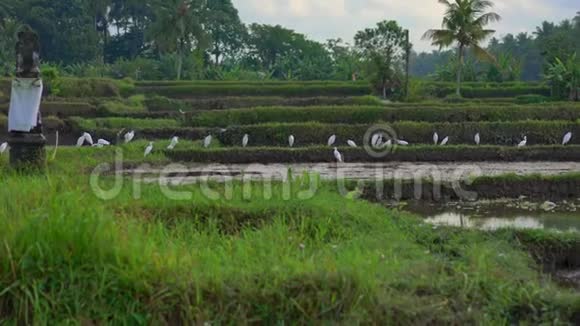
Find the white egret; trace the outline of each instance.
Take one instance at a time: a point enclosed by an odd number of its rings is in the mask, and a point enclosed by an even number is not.
[[[83,135],[85,139],[85,141],[89,143],[89,145],[93,146],[94,144],[93,138],[92,137],[89,133],[85,132]]]
[[[97,142],[98,145],[105,146],[109,146],[112,144],[108,141],[103,139],[99,139]]]
[[[290,148],[291,147],[293,147],[295,143],[295,137],[292,135],[290,135],[288,140]]]
[[[5,151],[6,153],[6,151],[8,147],[8,143],[5,142],[1,144],[0,147],[0,154],[3,154]]]
[[[447,137],[443,139],[440,145],[440,146],[444,146],[448,144],[450,139],[448,138],[450,137]]]
[[[350,147],[355,148],[357,148],[358,147],[356,143],[354,141],[350,140],[348,140],[347,143]]]
[[[476,145],[480,145],[481,142],[481,138],[480,133],[477,133],[474,138],[475,143]]]
[[[437,132],[435,132],[433,136],[433,140],[435,145],[437,145],[439,141],[439,136]]]
[[[338,163],[342,163],[344,162],[342,154],[340,153],[336,147],[334,149],[334,153],[335,159],[336,159]]]
[[[82,135],[82,136],[78,138],[76,145],[76,147],[80,147],[83,146],[86,140],[86,139],[85,135]]]
[[[144,157],[146,157],[152,153],[154,146],[153,142],[150,142],[148,146],[146,148],[144,153]]]
[[[336,137],[337,139],[336,135],[333,135],[329,137],[328,141],[328,145],[329,147],[334,145],[336,141]]]
[[[571,139],[572,141],[573,134],[572,132],[569,132],[564,136],[563,140],[562,145],[564,145],[564,146],[570,143]]]
[[[385,145],[384,140],[382,135],[381,135],[378,140],[376,144],[375,148],[380,149],[385,147]]]
[[[248,146],[249,140],[249,135],[247,134],[246,133],[243,137],[242,141],[242,145],[244,148]]]
[[[204,139],[203,146],[204,148],[208,148],[211,144],[213,137],[210,135],[209,135]]]
[[[131,131],[129,132],[124,135],[124,139],[125,143],[126,144],[130,142],[134,139],[135,135],[135,131]]]
[[[382,144],[380,144],[382,141],[382,135],[378,134],[376,134],[372,136],[371,143],[372,147],[377,148]]]
[[[403,146],[408,146],[409,144],[409,142],[402,140],[397,140],[397,144]]]
[[[527,136],[525,136],[523,141],[522,141],[518,144],[518,148],[521,148],[526,146],[528,141]]]
[[[172,150],[176,147],[179,142],[179,137],[175,136],[176,137],[173,137],[168,147],[167,148],[168,150]]]

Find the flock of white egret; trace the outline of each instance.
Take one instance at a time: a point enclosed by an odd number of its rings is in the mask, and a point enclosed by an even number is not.
[[[100,148],[111,145],[110,142],[104,139],[99,139],[95,142],[90,134],[86,132],[77,140],[76,147],[87,145]],[[393,145],[393,141],[390,139],[386,141],[384,135],[378,133],[372,136],[371,143],[372,147],[378,149],[388,147]],[[329,137],[327,144],[330,147],[334,147],[334,156],[338,162],[344,162],[344,157],[335,146],[337,141],[337,136],[333,135]],[[447,136],[439,142],[440,136],[436,131],[433,135],[433,141],[435,145],[443,146],[448,145],[451,137]],[[135,139],[135,131],[129,131],[124,136],[124,143],[127,144]],[[573,132],[567,132],[562,139],[562,145],[568,145],[571,141],[573,137]],[[175,136],[171,140],[167,150],[174,150],[179,143],[179,137]],[[212,135],[208,135],[203,139],[203,148],[209,148],[213,139]],[[145,149],[144,156],[150,155],[154,149],[154,143],[151,141]],[[249,135],[245,134],[242,139],[242,145],[244,148],[248,146],[250,139]],[[296,140],[295,135],[289,135],[288,142],[289,147],[294,147]],[[517,146],[518,148],[527,147],[528,139],[525,135],[523,139]],[[396,139],[394,143],[401,146],[408,146],[410,143],[404,140]],[[346,143],[350,148],[358,148],[357,142],[349,139]],[[0,144],[0,154],[5,153],[8,149],[7,142]],[[477,146],[481,144],[481,136],[478,132],[474,137],[474,142]]]
[[[93,137],[88,133],[86,132],[77,139],[76,147],[81,147],[86,145],[100,148],[112,145],[109,141],[102,139],[98,139],[97,142],[94,142]],[[135,131],[129,131],[123,136],[125,145],[129,143],[135,139]],[[179,137],[175,136],[170,141],[170,143],[167,147],[168,150],[174,150],[179,143]],[[154,148],[154,142],[149,142],[144,152],[144,157],[149,156],[153,152]],[[204,148],[207,148],[211,145],[213,138],[210,134],[204,138],[203,143]],[[243,140],[244,147],[246,147],[249,141],[249,137],[250,136],[246,135]]]

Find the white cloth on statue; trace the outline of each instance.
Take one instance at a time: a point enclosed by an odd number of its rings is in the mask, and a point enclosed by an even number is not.
[[[8,131],[14,131],[29,132],[36,127],[39,121],[39,112],[43,88],[42,80],[33,78],[17,78],[12,83],[11,98],[10,103],[8,127]]]

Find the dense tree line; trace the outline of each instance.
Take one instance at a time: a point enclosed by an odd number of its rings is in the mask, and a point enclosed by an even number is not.
[[[472,54],[467,54],[464,80],[469,81],[483,80],[488,81],[509,81],[518,80],[531,81],[540,80],[544,77],[547,67],[557,59],[565,60],[575,53],[580,53],[580,11],[575,18],[558,23],[544,22],[531,33],[508,34],[500,38],[492,37],[486,49],[494,55],[497,60],[495,64],[476,62]],[[429,76],[435,79],[445,81],[452,81],[454,77],[454,49],[444,51],[434,51],[430,53],[412,53],[411,75],[422,77]]]
[[[572,55],[580,50],[580,13],[574,19],[556,23],[543,22],[534,33],[509,34],[499,39],[493,37],[486,48],[480,44],[495,32],[484,27],[498,18],[495,14],[473,9],[490,1],[466,0],[455,2],[442,1],[450,6],[460,3],[455,16],[446,16],[447,26],[441,30],[432,30],[427,35],[440,50],[429,53],[413,52],[405,29],[393,21],[385,21],[357,33],[353,45],[336,38],[321,44],[296,31],[277,25],[243,24],[231,0],[3,0],[0,4],[0,67],[2,74],[9,74],[13,68],[13,51],[16,31],[24,24],[30,25],[41,37],[43,60],[63,74],[84,77],[105,77],[143,79],[230,79],[339,80],[368,79],[383,96],[401,92],[409,58],[411,75],[442,81],[494,81],[538,80],[550,76],[555,80],[565,75],[568,80],[574,80],[578,57]],[[458,23],[462,20],[458,15],[480,17],[474,29],[460,37]],[[483,56],[489,60],[479,60]]]
[[[0,58],[4,63],[3,72],[10,72],[13,54],[14,34],[20,24],[28,24],[41,36],[43,61],[64,67],[65,72],[75,75],[112,75],[137,79],[200,78],[216,79],[229,78],[334,79],[348,80],[358,73],[360,60],[352,47],[340,40],[331,40],[326,44],[312,41],[304,35],[280,26],[254,24],[246,25],[241,22],[237,10],[230,0],[50,0],[5,0],[0,7],[0,26],[2,34],[7,36],[0,41]]]

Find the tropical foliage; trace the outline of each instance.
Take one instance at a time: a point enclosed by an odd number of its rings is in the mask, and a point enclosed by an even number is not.
[[[456,73],[457,77],[457,95],[461,96],[462,69],[464,62],[465,50],[470,49],[477,58],[493,61],[492,55],[482,47],[481,42],[492,36],[495,31],[490,29],[486,29],[486,25],[500,20],[500,16],[493,12],[485,12],[493,6],[492,1],[482,0],[456,0],[453,2],[446,0],[439,0],[440,3],[446,6],[446,12],[443,19],[442,25],[442,29],[431,29],[424,34],[423,38],[432,40],[433,45],[443,48],[457,45],[457,60],[458,64]]]
[[[410,45],[406,43],[405,32],[395,21],[384,21],[377,24],[376,28],[370,28],[360,32],[355,37],[355,41],[356,47],[366,65],[366,74],[369,79],[381,93],[385,99],[389,92],[394,92],[395,89],[401,89],[403,78],[403,63],[405,60],[406,50]]]
[[[550,83],[552,87],[552,92],[554,97],[565,98],[576,101],[580,100],[580,61],[576,54],[572,54],[567,60],[563,61],[558,58],[555,58],[554,62],[548,65],[546,78]]]

